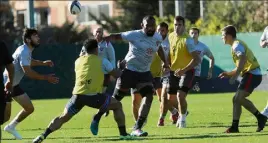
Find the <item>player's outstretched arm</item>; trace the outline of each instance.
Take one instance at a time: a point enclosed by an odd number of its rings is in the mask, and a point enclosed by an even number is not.
[[[108,59],[111,63],[113,66],[113,68],[116,68],[116,61],[114,48],[110,42],[107,46],[107,49],[106,50],[108,55]]]
[[[30,66],[22,66],[23,72],[24,70],[25,75],[33,79],[40,80],[45,80],[51,83],[55,84],[59,82],[59,78],[54,76],[53,74],[47,75],[42,75],[38,73],[33,70],[32,70]]]
[[[50,60],[43,61],[31,59],[31,66],[46,66],[53,67],[54,65],[54,63]]]
[[[169,64],[165,56],[164,50],[162,46],[160,46],[158,50],[158,55],[161,59],[164,64],[165,68],[167,68]]]
[[[103,37],[105,41],[109,44],[110,40],[111,41],[123,40],[122,39],[121,33],[116,33],[114,34],[110,34],[109,36]]]

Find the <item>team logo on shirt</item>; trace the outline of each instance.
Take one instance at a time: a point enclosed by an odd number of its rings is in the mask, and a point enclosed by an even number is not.
[[[153,49],[151,48],[147,48],[146,51],[147,54],[150,55],[153,53]]]

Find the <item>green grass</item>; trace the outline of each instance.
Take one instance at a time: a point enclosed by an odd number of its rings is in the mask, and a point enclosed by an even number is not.
[[[240,122],[240,133],[234,134],[224,134],[226,127],[230,125],[232,120],[232,99],[233,93],[226,94],[210,94],[190,95],[187,97],[188,101],[188,107],[190,114],[187,118],[187,128],[183,129],[179,129],[169,123],[169,116],[167,116],[164,127],[156,127],[159,115],[159,103],[155,97],[149,117],[149,118],[144,130],[149,132],[149,136],[132,141],[122,141],[118,140],[118,130],[112,114],[107,118],[103,117],[100,124],[99,136],[93,136],[88,128],[93,114],[97,112],[97,110],[85,107],[84,109],[69,122],[64,125],[61,129],[51,134],[44,142],[47,143],[75,143],[98,142],[106,143],[119,142],[123,143],[127,142],[140,143],[140,142],[149,143],[162,143],[166,142],[171,143],[173,142],[188,143],[265,143],[268,139],[268,128],[265,128],[263,132],[259,133],[255,132],[257,125],[255,117],[245,110],[244,108]],[[30,142],[46,128],[51,120],[56,116],[61,114],[66,103],[67,103],[67,99],[53,100],[34,100],[35,112],[16,128],[25,140],[19,141],[13,140],[12,136],[6,133],[2,133],[3,143],[19,143]],[[261,110],[265,107],[268,96],[268,92],[255,92],[249,97],[256,105],[259,110]],[[131,97],[126,97],[123,101],[123,105],[126,116],[127,127],[129,132],[134,123],[131,110]],[[19,110],[17,103],[13,102],[12,118]]]

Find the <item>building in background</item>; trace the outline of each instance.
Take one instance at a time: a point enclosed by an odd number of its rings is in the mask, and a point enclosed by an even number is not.
[[[43,26],[59,26],[63,25],[67,21],[71,22],[75,22],[77,24],[81,25],[81,27],[86,26],[90,26],[90,28],[93,28],[99,25],[90,17],[89,12],[96,16],[97,18],[102,19],[101,13],[102,13],[106,16],[110,17],[114,17],[119,16],[123,14],[123,9],[122,9],[116,5],[116,0],[106,1],[80,1],[81,5],[82,5],[81,12],[78,16],[69,14],[68,5],[70,1],[64,0],[60,1],[34,1],[34,15],[35,25],[36,27]],[[27,19],[28,15],[27,11],[28,1],[9,1],[10,6],[11,5],[14,17],[14,25],[17,27],[26,27],[27,25]]]

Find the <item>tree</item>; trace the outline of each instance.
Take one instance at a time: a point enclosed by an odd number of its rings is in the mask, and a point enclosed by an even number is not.
[[[264,3],[264,1],[240,1],[236,2],[226,1],[209,1],[211,2],[207,3],[207,7],[205,10],[205,14],[206,12],[204,19],[200,19],[194,24],[202,30],[202,34],[219,34],[221,29],[225,26],[228,25],[234,25],[240,33],[241,32],[257,32],[262,31],[264,27],[268,24],[268,19],[263,16],[259,16],[261,11],[265,10],[265,7],[263,7]]]

